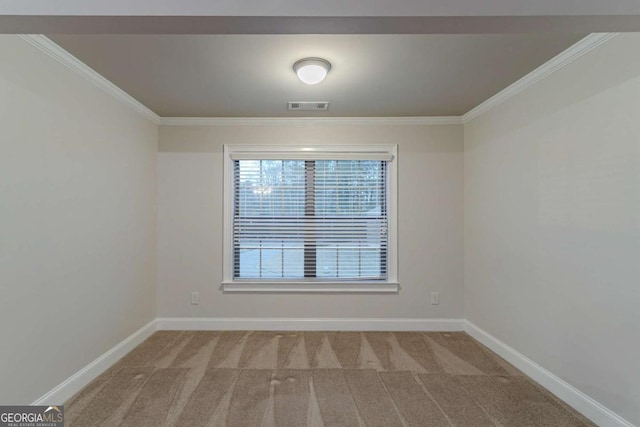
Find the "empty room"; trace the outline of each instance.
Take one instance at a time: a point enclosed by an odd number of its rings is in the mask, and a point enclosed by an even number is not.
[[[640,415],[640,1],[466,1],[370,0],[361,2],[144,0],[0,1],[0,426],[381,426],[639,426]]]

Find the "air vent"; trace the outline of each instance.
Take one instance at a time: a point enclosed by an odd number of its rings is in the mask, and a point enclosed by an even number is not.
[[[288,102],[288,110],[295,111],[323,111],[328,109],[329,102]]]

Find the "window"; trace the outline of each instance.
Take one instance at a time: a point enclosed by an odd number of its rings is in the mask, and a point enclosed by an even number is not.
[[[348,146],[295,147],[225,146],[225,269],[224,291],[387,291],[397,291],[395,264],[395,146],[352,147]]]

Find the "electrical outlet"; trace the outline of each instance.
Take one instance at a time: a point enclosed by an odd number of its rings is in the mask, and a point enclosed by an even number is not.
[[[199,292],[192,292],[191,295],[191,304],[194,305],[198,305],[200,300],[199,296]]]
[[[439,305],[439,292],[432,292],[431,295],[431,304],[434,305]]]

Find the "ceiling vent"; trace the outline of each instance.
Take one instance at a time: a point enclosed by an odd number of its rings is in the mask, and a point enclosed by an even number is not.
[[[328,110],[329,102],[288,102],[288,110],[293,111],[323,111]]]

